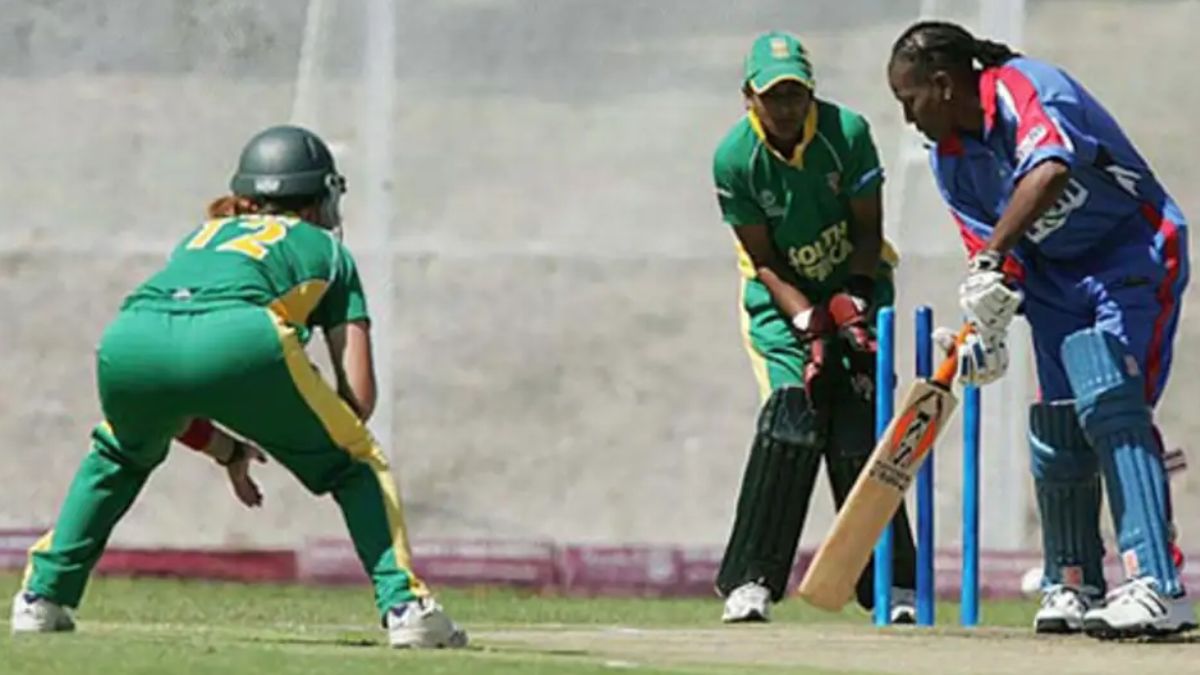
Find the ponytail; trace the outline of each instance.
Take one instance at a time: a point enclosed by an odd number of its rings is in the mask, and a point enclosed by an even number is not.
[[[290,196],[267,201],[260,198],[241,195],[225,195],[215,199],[207,206],[207,218],[227,218],[248,215],[262,214],[262,215],[295,213],[305,208],[320,204],[322,198],[318,195],[308,195]]]
[[[983,68],[987,68],[999,66],[1011,59],[1016,58],[1019,54],[1003,43],[984,39],[974,39],[974,58]]]
[[[261,207],[259,203],[250,197],[235,195],[226,195],[215,199],[207,206],[207,218],[227,218],[258,213]]]

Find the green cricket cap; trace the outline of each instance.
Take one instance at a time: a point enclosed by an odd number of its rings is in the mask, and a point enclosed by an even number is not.
[[[799,82],[811,89],[815,88],[813,69],[806,50],[796,37],[782,32],[769,32],[761,35],[755,40],[745,60],[745,79],[755,93],[762,93],[781,81],[790,80]]]

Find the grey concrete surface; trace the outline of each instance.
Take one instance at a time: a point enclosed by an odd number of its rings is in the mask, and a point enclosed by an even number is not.
[[[739,113],[741,55],[758,30],[779,27],[801,33],[814,55],[821,93],[868,114],[889,169],[895,166],[902,123],[882,76],[892,39],[919,11],[914,1],[460,0],[398,2],[394,168],[387,176],[363,175],[362,110],[363,0],[330,2],[316,53],[316,129],[335,142],[350,183],[347,238],[353,246],[366,182],[381,181],[393,200],[395,331],[379,341],[393,355],[395,435],[388,440],[415,535],[718,543],[725,537],[756,407],[756,390],[739,339],[733,252],[711,195],[709,165],[713,146]],[[106,2],[11,0],[0,20],[0,125],[8,152],[0,170],[0,195],[11,214],[0,235],[0,303],[11,317],[0,350],[0,435],[8,449],[0,527],[51,521],[97,415],[90,349],[123,294],[156,265],[211,198],[222,192],[240,144],[260,126],[289,119],[306,10],[302,1]],[[1184,58],[1200,19],[1200,2],[1031,1],[1025,49],[1066,65],[1108,102],[1191,214],[1200,213],[1189,132],[1200,89]],[[268,508],[246,517],[207,462],[179,449],[154,477],[114,540],[135,545],[292,545],[307,536],[340,535],[341,521],[331,503],[311,501],[277,466],[263,471]],[[925,301],[949,317],[961,262],[941,240],[956,236],[919,171],[905,187],[904,222],[889,221],[889,232],[907,241],[900,279],[902,313]],[[1175,375],[1162,417],[1169,439],[1186,443],[1200,425],[1187,402],[1197,364],[1188,349],[1198,328],[1188,316],[1182,326]],[[958,448],[950,442],[938,455],[941,541],[956,540]],[[1185,474],[1177,504],[1186,538],[1200,483]],[[828,496],[822,489],[804,542],[816,542],[829,518]],[[945,3],[956,19],[973,20],[974,3]]]

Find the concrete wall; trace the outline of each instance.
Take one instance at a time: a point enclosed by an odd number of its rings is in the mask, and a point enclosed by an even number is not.
[[[756,390],[738,335],[735,261],[711,193],[708,163],[715,143],[742,111],[738,90],[742,54],[757,31],[778,26],[801,33],[816,62],[821,93],[867,113],[891,169],[901,146],[901,121],[882,75],[890,43],[918,12],[917,1],[454,0],[398,3],[393,168],[384,176],[364,173],[362,46],[366,38],[364,0],[328,2],[312,53],[318,68],[304,116],[334,143],[350,181],[347,238],[353,247],[371,180],[393,200],[395,332],[379,339],[394,361],[394,435],[388,440],[416,536],[548,537],[561,540],[720,543],[726,534],[756,407]],[[291,118],[306,11],[301,2],[46,2],[13,1],[0,21],[0,124],[8,151],[0,169],[0,194],[11,216],[0,234],[0,303],[10,315],[0,351],[0,434],[11,456],[0,498],[0,527],[51,521],[97,416],[91,348],[123,294],[154,268],[211,197],[223,191],[239,146],[255,129]],[[1200,21],[1200,2],[1031,1],[1025,49],[1067,65],[1109,103],[1190,213],[1200,213],[1196,171],[1184,132],[1200,90],[1184,64],[1185,46]],[[292,545],[305,536],[340,534],[341,522],[331,503],[312,501],[276,466],[263,471],[268,508],[245,516],[209,463],[180,449],[156,474],[115,538],[134,545]],[[927,301],[948,318],[961,265],[953,233],[922,172],[913,172],[889,231],[905,242],[901,312]],[[1184,320],[1174,383],[1162,416],[1169,438],[1187,439],[1198,423],[1186,407],[1195,322]],[[943,543],[956,538],[958,448],[952,442],[938,455]],[[1188,476],[1178,503],[1186,534],[1200,485]],[[805,542],[816,542],[831,511],[822,489]],[[974,22],[974,4],[955,3],[955,18]]]

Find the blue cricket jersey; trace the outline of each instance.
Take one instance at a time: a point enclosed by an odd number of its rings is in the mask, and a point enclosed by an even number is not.
[[[1091,94],[1062,70],[1031,58],[1019,57],[981,72],[979,83],[984,122],[980,136],[958,134],[936,144],[931,151],[931,166],[940,191],[955,217],[969,253],[983,249],[1020,179],[1043,161],[1058,160],[1071,167],[1069,181],[1058,201],[1031,227],[1006,260],[1006,271],[1025,291],[1024,313],[1031,324],[1041,393],[1046,401],[1073,398],[1062,362],[1061,346],[1069,334],[1093,326],[1117,336],[1144,370],[1147,401],[1157,402],[1169,374],[1182,294],[1189,278],[1185,218],[1116,121]]]
[[[1129,228],[1151,228],[1164,251],[1170,250],[1175,230],[1185,225],[1183,215],[1114,118],[1088,91],[1061,69],[1035,59],[1019,57],[982,72],[979,85],[985,123],[981,138],[959,135],[935,145],[931,151],[931,165],[939,190],[956,218],[969,252],[980,250],[1007,205],[1017,181],[1043,161],[1055,158],[1071,167],[1070,181],[1059,200],[1035,223],[1012,254],[1016,261],[1008,270],[1021,279],[1032,257],[1048,261],[1080,259],[1104,248],[1121,245]]]

